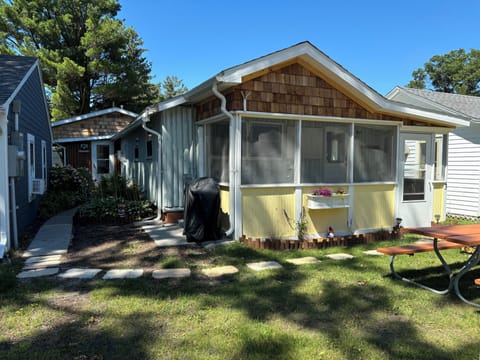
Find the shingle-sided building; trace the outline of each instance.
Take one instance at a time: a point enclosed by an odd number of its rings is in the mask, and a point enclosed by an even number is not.
[[[115,168],[115,151],[116,151],[112,137],[118,133],[128,125],[132,120],[136,118],[137,114],[118,107],[114,107],[105,109],[56,121],[52,123],[53,136],[56,148],[61,150],[61,154],[60,159],[63,165],[70,165],[76,168],[87,168],[91,173],[94,180],[99,180],[102,176],[112,174]]]
[[[35,220],[40,196],[45,191],[49,170],[51,166],[51,150],[52,140],[48,108],[38,59],[30,57],[0,55],[0,229],[0,259],[4,252],[16,244],[19,235]]]
[[[134,123],[118,136],[125,159],[124,173],[134,177],[141,177],[158,200],[160,206],[183,206],[181,194],[186,179],[203,176],[213,177],[219,182],[224,229],[235,238],[242,236],[257,238],[295,238],[295,224],[301,220],[306,223],[305,236],[325,236],[330,226],[336,234],[365,233],[392,227],[399,216],[403,226],[424,226],[430,224],[444,200],[444,163],[434,163],[434,145],[437,134],[445,134],[459,126],[468,126],[465,116],[412,106],[389,100],[376,92],[310,43],[304,42],[222,71],[181,96],[147,108]],[[148,134],[153,137],[153,150],[146,158]],[[331,196],[313,195],[320,188]],[[176,196],[170,204],[164,196]],[[437,183],[433,182],[434,174],[438,174]]]

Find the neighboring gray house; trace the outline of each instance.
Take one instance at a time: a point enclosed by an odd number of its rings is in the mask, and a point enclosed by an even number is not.
[[[0,55],[0,209],[0,258],[12,247],[16,247],[18,243],[18,235],[25,231],[36,218],[40,195],[45,191],[49,170],[51,166],[51,156],[52,136],[48,108],[38,59],[31,57]]]
[[[397,101],[438,111],[461,115],[470,119],[470,126],[457,129],[449,134],[448,143],[448,161],[446,201],[445,205],[447,214],[474,217],[480,217],[480,97],[461,95],[401,87],[397,87],[387,94],[387,98]]]

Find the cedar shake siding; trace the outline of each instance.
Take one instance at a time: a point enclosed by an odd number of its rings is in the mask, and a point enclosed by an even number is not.
[[[363,119],[401,121],[406,125],[414,125],[418,123],[408,120],[369,111],[340,91],[333,87],[326,81],[310,71],[299,63],[294,63],[281,68],[259,76],[234,87],[232,91],[225,94],[228,111],[243,111],[243,94],[248,94],[246,110],[254,112],[279,113]],[[220,100],[215,97],[210,97],[196,105],[196,121],[202,120],[220,114]]]
[[[54,139],[69,138],[78,138],[96,136],[110,136],[119,132],[132,121],[133,117],[118,113],[114,113],[108,114],[102,116],[65,124],[58,126],[52,128]]]

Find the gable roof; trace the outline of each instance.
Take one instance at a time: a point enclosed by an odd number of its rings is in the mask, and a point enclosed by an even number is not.
[[[30,74],[34,71],[35,67],[38,66],[38,58],[30,57],[7,55],[0,55],[0,106],[7,107],[12,100],[14,99],[17,93]]]
[[[75,116],[68,118],[55,121],[51,123],[51,126],[54,127],[66,124],[84,120],[91,118],[98,117],[109,114],[114,113],[119,113],[135,118],[139,115],[138,114],[130,111],[124,110],[123,108],[115,107],[110,108],[101,110],[81,115]]]
[[[423,103],[425,106],[429,106],[440,110],[441,111],[448,111],[452,113],[456,113],[470,118],[475,122],[480,121],[480,97],[448,93],[434,91],[430,90],[416,89],[404,87],[396,87],[386,97],[393,99],[398,99],[403,102],[407,102],[410,100],[416,100]]]
[[[345,94],[353,99],[370,111],[397,117],[404,117],[433,124],[452,128],[469,125],[468,118],[462,114],[411,105],[391,100],[383,96],[367,85],[310,43],[305,41],[282,50],[280,50],[222,71],[184,94],[172,99],[151,106],[145,109],[140,117],[121,133],[127,132],[137,126],[137,122],[141,121],[142,116],[146,116],[155,112],[160,112],[179,105],[190,104],[203,100],[213,95],[212,88],[216,83],[218,90],[222,91],[248,80],[285,66],[290,63],[297,62],[306,67],[315,74],[323,78]]]

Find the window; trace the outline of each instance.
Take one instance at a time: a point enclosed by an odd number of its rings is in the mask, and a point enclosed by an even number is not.
[[[47,145],[45,140],[43,140],[41,141],[42,161],[42,178],[46,188],[47,182]]]
[[[242,184],[263,184],[294,183],[294,178],[295,128],[296,121],[286,120],[252,119],[244,119],[242,125]]]
[[[302,121],[302,128],[301,163],[301,183],[321,183],[323,182],[336,183],[348,182],[348,154],[350,134],[350,125],[344,124],[327,123],[322,123],[307,121]]]
[[[110,153],[110,146],[107,144],[104,145],[102,144],[100,145],[96,145],[96,157],[97,171],[97,175],[101,176],[104,175],[108,175],[110,172],[110,161],[109,157]]]
[[[28,190],[28,200],[31,201],[33,200],[33,181],[35,178],[36,173],[35,164],[35,137],[31,134],[27,134],[27,168]]]
[[[396,136],[397,132],[397,128],[393,126],[355,125],[354,130],[354,144],[355,149],[354,160],[354,182],[383,182],[395,180],[396,148],[397,141]]]
[[[446,134],[442,135],[438,133],[435,137],[435,159],[434,176],[434,180],[441,181],[445,180],[445,166],[447,162],[447,151],[448,135]]]
[[[152,134],[148,134],[147,136],[146,147],[146,157],[150,159],[152,158],[153,152],[153,147]]]
[[[207,176],[211,177],[220,182],[228,183],[229,179],[229,121],[222,121],[215,123],[209,124],[205,126],[206,150],[206,156],[207,162],[206,166]]]
[[[136,140],[134,150],[134,160],[139,160],[139,140],[137,137]]]

